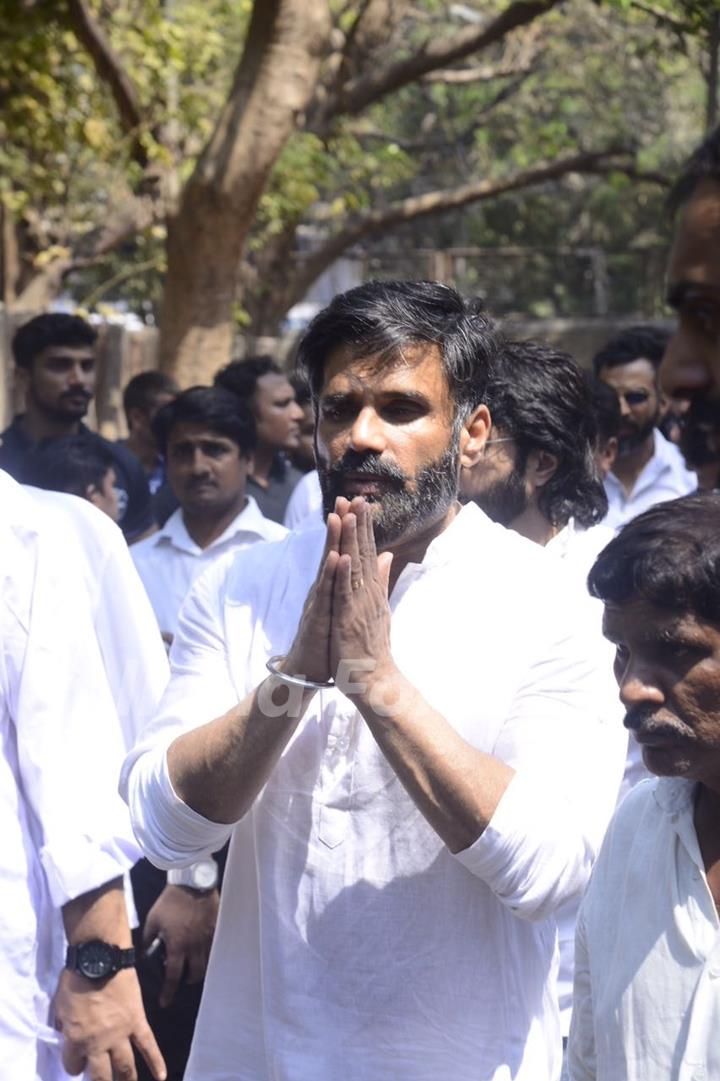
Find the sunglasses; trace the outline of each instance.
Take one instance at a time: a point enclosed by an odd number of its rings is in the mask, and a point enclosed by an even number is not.
[[[636,406],[644,404],[650,398],[650,392],[642,389],[637,390],[623,391],[617,391],[618,398],[624,400],[629,407]]]

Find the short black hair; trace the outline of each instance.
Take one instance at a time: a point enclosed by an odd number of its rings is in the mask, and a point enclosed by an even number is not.
[[[269,355],[257,355],[231,362],[217,372],[214,378],[214,386],[223,388],[233,393],[244,401],[249,402],[256,390],[258,380],[269,373],[281,375],[285,374],[273,358]]]
[[[598,439],[600,446],[604,446],[610,439],[618,437],[621,424],[622,414],[618,396],[615,389],[592,373],[584,372],[598,431]]]
[[[515,440],[518,453],[517,468],[522,474],[530,452],[540,450],[553,454],[558,460],[557,469],[550,479],[538,492],[538,504],[545,517],[554,525],[564,526],[572,516],[581,527],[586,528],[600,521],[607,512],[607,496],[597,472],[594,456],[597,440],[597,425],[588,386],[580,368],[570,355],[537,341],[507,341],[496,358],[488,385],[486,399],[493,423]]]
[[[90,433],[45,439],[26,456],[22,467],[21,478],[23,482],[43,489],[68,493],[87,498],[88,487],[100,488],[109,471],[115,467],[115,461],[109,449]]]
[[[153,408],[159,395],[170,394],[177,394],[179,390],[178,386],[174,379],[165,373],[155,370],[140,372],[128,382],[123,392],[123,407],[126,419],[129,419],[129,411],[134,408],[149,410]]]
[[[660,503],[629,522],[600,553],[589,574],[588,587],[591,594],[607,604],[620,605],[640,601],[682,614],[689,613],[716,624],[720,623],[720,495],[710,491]]]
[[[602,369],[615,367],[631,363],[641,358],[649,361],[657,373],[672,333],[667,329],[652,325],[637,325],[622,331],[611,339],[595,354],[592,364],[594,373],[598,376]]]
[[[152,422],[152,430],[160,452],[165,454],[172,427],[179,423],[192,423],[204,425],[236,443],[241,456],[246,457],[252,453],[256,444],[255,422],[249,407],[231,392],[220,387],[196,386],[181,393],[172,401],[159,409]]]
[[[93,347],[97,339],[97,334],[94,328],[80,317],[64,313],[47,313],[35,317],[18,328],[12,340],[12,348],[16,366],[29,369],[37,355],[45,349],[52,346],[85,347]]]
[[[296,361],[298,369],[308,380],[313,397],[317,401],[322,385],[325,363],[330,353],[341,348],[349,350],[351,356],[358,359],[375,355],[393,362],[405,346],[417,343],[435,344],[439,347],[457,415],[463,416],[483,400],[489,368],[498,348],[498,334],[490,318],[481,311],[481,302],[467,300],[451,287],[432,281],[389,281],[368,282],[335,297],[329,306],[315,316],[300,342]]]
[[[667,205],[670,212],[674,215],[684,203],[688,201],[700,183],[706,180],[710,180],[720,184],[720,125],[718,125],[692,153],[674,182],[667,198]]]

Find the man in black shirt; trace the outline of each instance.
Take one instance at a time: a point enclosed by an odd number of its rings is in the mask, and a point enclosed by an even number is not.
[[[127,540],[132,543],[154,527],[148,484],[141,465],[129,451],[88,430],[82,421],[94,393],[96,373],[95,345],[97,336],[95,330],[81,318],[62,313],[49,313],[35,317],[18,329],[12,343],[17,378],[24,391],[26,408],[0,436],[0,466],[18,480],[24,481],[23,466],[28,453],[43,440],[82,433],[108,450],[113,458],[119,507],[119,524]]]

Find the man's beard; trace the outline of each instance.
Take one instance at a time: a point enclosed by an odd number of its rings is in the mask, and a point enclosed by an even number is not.
[[[504,479],[492,481],[487,488],[474,494],[472,498],[483,511],[494,521],[507,527],[526,510],[529,501],[522,470],[515,465],[511,474]]]
[[[633,431],[628,434],[618,436],[618,457],[622,458],[640,447],[648,438],[652,433],[656,426],[659,419],[659,412],[652,420],[641,426],[637,425],[633,425]]]
[[[346,493],[344,479],[346,473],[359,474],[365,473],[382,478],[388,485],[380,496],[364,497],[372,506],[373,527],[377,550],[383,550],[404,537],[409,538],[422,532],[424,526],[441,517],[456,500],[459,468],[459,441],[456,435],[441,457],[421,468],[413,480],[392,461],[372,452],[361,453],[348,449],[340,461],[328,468],[318,459],[318,468],[325,516],[334,511],[337,497],[353,498]]]
[[[690,406],[682,421],[680,440],[680,449],[689,468],[697,467],[720,461],[720,399],[707,399],[698,397],[692,401]]]

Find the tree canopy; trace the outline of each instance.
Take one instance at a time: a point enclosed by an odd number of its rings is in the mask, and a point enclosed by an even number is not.
[[[450,4],[434,0],[316,0],[67,0],[0,0],[0,15],[9,31],[0,60],[0,204],[3,208],[2,289],[4,301],[27,309],[44,305],[64,286],[86,308],[119,299],[162,320],[163,364],[188,381],[227,358],[237,325],[265,334],[275,330],[286,311],[336,257],[354,246],[391,241],[399,247],[472,244],[641,246],[662,242],[662,185],[701,132],[713,92],[715,0],[492,0]]]

